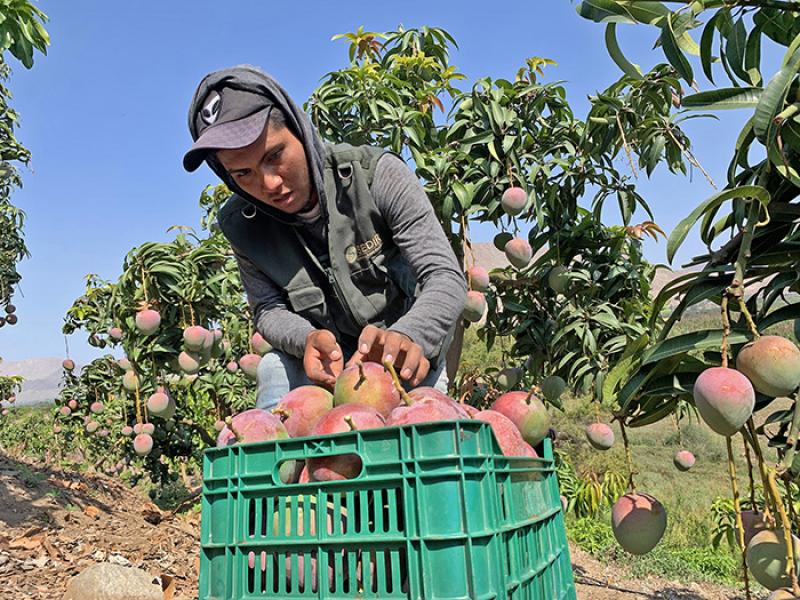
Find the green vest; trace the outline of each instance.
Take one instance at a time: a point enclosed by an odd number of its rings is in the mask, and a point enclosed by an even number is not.
[[[250,260],[284,291],[287,304],[293,312],[304,317],[317,327],[331,330],[345,347],[354,344],[364,326],[370,323],[386,329],[407,312],[419,290],[412,270],[395,245],[389,228],[377,207],[370,191],[376,163],[385,150],[368,146],[326,145],[324,180],[326,203],[321,207],[327,223],[328,257],[315,257],[296,227],[274,218],[269,211],[234,194],[218,213],[219,226],[231,245]]]

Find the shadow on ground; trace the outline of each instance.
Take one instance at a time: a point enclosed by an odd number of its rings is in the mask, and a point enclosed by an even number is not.
[[[657,591],[644,591],[630,588],[623,585],[616,585],[608,581],[591,576],[582,566],[572,564],[575,584],[598,589],[596,594],[587,595],[586,598],[594,598],[604,592],[603,598],[620,598],[620,600],[632,600],[636,599],[647,600],[706,600],[707,596],[700,595],[696,591],[678,586],[668,585]],[[744,595],[732,595],[729,600],[744,600]]]
[[[46,525],[50,523],[50,515],[55,507],[67,510],[84,510],[90,506],[107,513],[113,509],[107,503],[109,497],[114,500],[119,497],[119,490],[87,475],[53,470],[45,466],[22,462],[0,452],[0,525],[15,527]],[[106,502],[99,500],[97,490],[101,485]]]

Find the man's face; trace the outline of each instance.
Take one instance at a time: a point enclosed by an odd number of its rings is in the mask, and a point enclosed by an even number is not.
[[[251,144],[242,148],[221,150],[217,151],[217,158],[240,188],[253,197],[270,206],[285,213],[293,214],[314,204],[309,202],[313,190],[310,179],[304,147],[298,138],[286,127],[277,127],[266,124],[260,136]]]

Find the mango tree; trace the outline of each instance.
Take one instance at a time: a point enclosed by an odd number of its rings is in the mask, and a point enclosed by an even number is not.
[[[10,77],[11,69],[6,60],[8,51],[29,70],[33,65],[35,49],[45,55],[50,37],[42,25],[48,20],[45,14],[26,0],[3,5],[0,26],[0,308],[0,328],[6,325],[13,326],[19,321],[15,305],[11,302],[15,287],[22,278],[17,269],[17,263],[29,255],[23,236],[25,213],[10,201],[13,190],[22,186],[22,180],[16,164],[27,166],[30,160],[30,152],[16,139],[15,130],[19,122],[19,114],[9,105],[12,95],[5,83]],[[19,378],[0,376],[0,400],[13,399],[22,382]]]
[[[750,115],[733,148],[724,189],[700,201],[670,235],[666,252],[670,261],[695,225],[707,250],[685,266],[700,267],[667,285],[657,297],[651,319],[652,330],[609,374],[603,397],[616,405],[620,423],[653,422],[670,414],[680,402],[694,402],[708,425],[727,439],[737,537],[743,560],[745,584],[749,573],[770,589],[785,587],[800,594],[796,573],[798,520],[791,491],[800,471],[800,460],[796,454],[800,420],[796,389],[800,381],[800,353],[794,343],[780,336],[763,335],[768,328],[800,317],[795,295],[800,289],[797,240],[800,149],[800,77],[800,5],[776,0],[667,2],[631,2],[619,0],[583,0],[576,9],[584,17],[605,25],[608,53],[632,81],[645,76],[620,50],[616,29],[623,24],[640,24],[656,29],[657,45],[686,86],[674,101],[679,112],[741,110]],[[767,528],[745,544],[747,523],[742,520],[731,442],[737,432],[743,437],[748,460],[751,509],[757,505]],[[673,329],[687,311],[705,301],[718,305],[718,327],[674,336]],[[774,74],[761,71],[761,51],[764,43],[779,51],[783,57]],[[776,397],[791,397],[791,406],[773,411],[758,428],[751,412],[769,406]],[[654,325],[671,300],[678,302],[659,332]],[[646,157],[641,148],[642,137],[627,136],[633,153]],[[765,444],[777,451],[777,463],[767,465]],[[701,70],[709,85],[702,91],[696,78]],[[763,502],[755,502],[757,480],[763,491]],[[776,556],[770,567],[765,555]]]
[[[16,138],[15,130],[19,122],[19,115],[10,105],[11,93],[4,83],[10,78],[11,69],[6,60],[8,52],[29,69],[33,66],[35,49],[44,54],[49,43],[49,36],[43,26],[47,19],[46,15],[27,0],[4,4],[0,24],[0,304],[5,310],[0,316],[0,326],[17,324],[17,315],[11,301],[14,290],[21,278],[16,268],[17,262],[29,254],[23,238],[24,212],[14,205],[10,199],[14,189],[23,185],[17,164],[28,166],[30,159],[30,152]]]
[[[529,386],[548,376],[562,376],[574,390],[600,392],[605,373],[621,357],[628,341],[642,335],[651,316],[648,306],[653,269],[641,255],[641,237],[661,232],[652,219],[636,225],[631,220],[637,206],[651,213],[629,177],[613,167],[615,158],[630,151],[624,134],[608,124],[618,106],[634,111],[638,117],[625,126],[643,133],[644,168],[649,172],[662,160],[673,169],[685,169],[684,154],[691,145],[677,122],[671,124],[674,135],[667,137],[660,119],[669,117],[672,100],[681,88],[673,70],[663,64],[639,81],[625,80],[592,99],[592,111],[586,121],[575,118],[561,82],[542,82],[543,69],[554,61],[536,57],[528,58],[512,80],[480,78],[465,91],[456,90],[454,82],[465,79],[448,60],[453,38],[441,29],[400,30],[386,34],[360,30],[341,36],[349,42],[350,66],[327,75],[306,106],[323,136],[332,141],[381,145],[410,158],[467,273],[472,289],[465,318],[478,322],[489,309],[481,335],[490,346],[500,339],[517,384]],[[469,223],[488,221],[504,231],[495,238],[495,245],[506,253],[512,266],[489,275],[473,260]],[[617,202],[624,226],[606,227],[600,215],[609,198]],[[490,379],[495,386],[507,386],[507,370]]]
[[[67,369],[57,411],[66,412],[62,406],[75,399],[82,408],[95,395],[101,403],[115,397],[114,423],[135,436],[132,449],[145,458],[145,466],[154,478],[165,480],[178,459],[199,458],[199,450],[213,442],[212,427],[230,414],[254,403],[254,393],[239,365],[254,353],[252,324],[230,248],[220,233],[210,227],[210,218],[229,194],[223,186],[205,189],[200,199],[204,214],[201,224],[207,236],[202,238],[187,227],[176,228],[176,238],[170,243],[148,242],[130,251],[123,262],[122,273],[116,282],[105,281],[94,275],[88,276],[86,290],[68,311],[63,329],[67,335],[81,328],[92,346],[122,348],[125,357],[104,371],[93,369],[78,381]]]

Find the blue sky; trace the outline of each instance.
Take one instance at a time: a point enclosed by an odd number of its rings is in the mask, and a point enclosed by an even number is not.
[[[12,200],[27,213],[26,241],[33,256],[20,264],[23,280],[16,301],[20,322],[0,330],[0,357],[9,361],[64,354],[63,314],[83,290],[85,274],[94,273],[111,280],[118,278],[125,253],[145,241],[172,239],[166,228],[175,224],[198,226],[197,199],[204,186],[216,180],[205,167],[190,175],[183,171],[180,158],[191,142],[186,126],[186,110],[196,83],[209,71],[239,63],[257,64],[277,78],[299,104],[307,98],[325,73],[347,65],[346,43],[330,41],[333,34],[356,30],[360,24],[373,32],[430,25],[447,29],[461,46],[450,59],[470,81],[484,76],[511,78],[527,56],[548,56],[560,64],[548,71],[548,80],[564,80],[577,116],[586,115],[586,96],[604,88],[621,75],[604,48],[604,27],[581,19],[567,0],[514,3],[405,1],[401,3],[328,2],[286,3],[181,1],[116,3],[82,0],[42,0],[36,4],[48,15],[52,44],[46,57],[39,55],[31,72],[12,60],[13,105],[23,116],[18,136],[33,154],[32,166]],[[657,222],[668,231],[712,190],[697,171],[692,180],[662,171],[651,180],[640,180],[640,190],[654,209]],[[700,162],[721,185],[731,150],[746,113],[728,113],[721,122],[693,120],[688,129]],[[660,52],[651,50],[656,32],[644,27],[620,27],[621,46],[643,69],[663,60]],[[82,364],[100,354],[78,333],[69,338],[70,355]],[[647,245],[647,255],[654,262],[665,262],[665,243]],[[676,263],[702,250],[691,236]],[[474,229],[477,241],[490,240],[492,230]],[[780,55],[766,51],[765,63],[774,64]]]

